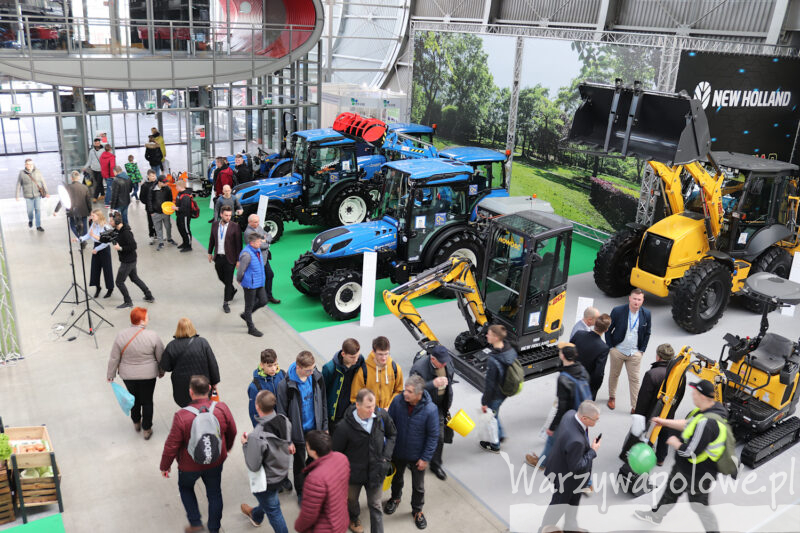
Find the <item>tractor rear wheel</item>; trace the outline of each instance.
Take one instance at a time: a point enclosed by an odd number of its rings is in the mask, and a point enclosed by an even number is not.
[[[301,271],[305,268],[313,263],[315,259],[311,252],[306,252],[297,259],[294,264],[291,271],[291,279],[296,289],[301,293],[312,296],[319,296],[319,292],[314,290],[310,290],[305,287],[301,281],[302,277]]]
[[[359,315],[361,302],[362,284],[361,274],[353,270],[345,269],[339,269],[329,276],[320,295],[321,302],[324,309],[334,320],[346,320],[354,318]]]
[[[792,263],[792,256],[785,250],[777,246],[773,246],[768,249],[752,264],[749,275],[759,272],[767,272],[772,273],[784,279],[788,279]],[[743,306],[749,310],[759,314],[763,313],[764,305],[769,305],[770,312],[776,309],[775,304],[766,304],[744,295],[740,300]]]
[[[643,233],[629,229],[625,229],[615,234],[603,244],[597,255],[594,266],[594,280],[599,289],[609,296],[614,297],[620,297],[629,294],[633,288],[630,282],[631,271],[636,264]]]
[[[475,269],[476,277],[479,277],[478,273],[483,266],[483,261],[484,247],[480,239],[472,232],[465,231],[454,234],[445,240],[433,254],[428,268],[438,265],[454,257],[469,259]],[[440,288],[433,292],[434,295],[441,298],[453,298],[457,295],[451,290]]]
[[[719,262],[712,260],[703,260],[691,266],[677,282],[672,294],[672,316],[676,323],[685,330],[691,333],[701,333],[709,330],[719,321],[727,306],[730,299],[732,280],[731,272],[728,267]]]
[[[359,185],[352,184],[339,191],[330,203],[325,214],[327,224],[332,227],[364,222],[370,214],[372,206],[372,201],[367,191],[363,190]]]

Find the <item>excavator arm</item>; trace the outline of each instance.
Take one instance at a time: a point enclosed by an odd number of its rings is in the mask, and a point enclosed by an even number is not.
[[[459,308],[472,333],[476,333],[477,327],[487,324],[486,310],[475,278],[473,265],[468,259],[452,257],[447,261],[419,274],[416,278],[391,290],[384,290],[383,298],[387,307],[403,324],[422,347],[438,340],[413,303],[414,299],[442,288],[455,292]]]

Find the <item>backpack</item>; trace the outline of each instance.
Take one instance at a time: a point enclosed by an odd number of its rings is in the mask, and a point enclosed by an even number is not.
[[[503,381],[500,387],[501,392],[507,397],[513,396],[521,392],[524,382],[524,371],[517,357],[512,364],[507,366],[503,380]]]
[[[193,219],[199,218],[200,214],[199,207],[195,201],[193,195],[187,193],[181,194],[181,198],[188,195],[190,200],[191,206],[191,210],[190,217]]]
[[[367,380],[367,371],[368,373],[366,362],[363,362],[361,367],[363,378],[366,386]],[[391,363],[392,367],[393,373],[396,379],[397,373],[397,365],[393,359]]]
[[[561,372],[560,375],[565,377],[574,383],[574,388],[573,386],[574,397],[573,408],[577,411],[578,408],[583,401],[593,399],[591,389],[589,383],[584,380],[576,378],[565,372]]]
[[[713,413],[703,415],[708,418],[717,422],[718,426],[726,428],[726,437],[724,450],[716,463],[717,471],[724,475],[729,475],[736,479],[738,471],[739,462],[735,454],[736,440],[732,428],[725,419]]]
[[[261,386],[260,381],[258,378],[254,377],[252,381],[258,393],[262,390],[263,390]],[[283,375],[285,376],[285,371],[281,369],[275,374],[275,377]]]
[[[206,465],[211,464],[218,460],[221,455],[222,447],[221,430],[219,421],[213,413],[216,403],[215,401],[208,407],[203,407],[199,410],[193,406],[189,406],[182,408],[196,415],[192,422],[189,440],[187,450],[190,456],[196,463]]]

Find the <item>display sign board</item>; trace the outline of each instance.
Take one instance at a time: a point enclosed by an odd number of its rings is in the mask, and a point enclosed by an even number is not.
[[[800,75],[800,59],[768,56],[751,56],[683,51],[676,83],[676,91],[684,90],[702,102],[708,119],[712,141],[712,149],[738,152],[786,161],[790,160],[800,118]]]

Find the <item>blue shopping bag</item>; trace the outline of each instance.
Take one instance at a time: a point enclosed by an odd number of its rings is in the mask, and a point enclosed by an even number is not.
[[[130,416],[130,413],[135,401],[134,396],[124,387],[113,381],[111,385],[113,391],[122,410],[125,415]]]

